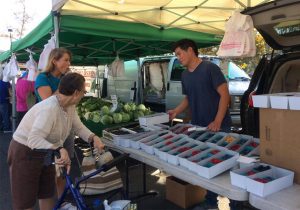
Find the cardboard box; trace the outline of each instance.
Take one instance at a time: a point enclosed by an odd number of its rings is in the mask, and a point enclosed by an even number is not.
[[[169,122],[169,115],[166,113],[155,113],[157,114],[148,115],[143,117],[139,117],[139,124],[142,126],[146,126],[151,125],[149,126],[156,124],[165,123]]]
[[[218,146],[211,143],[207,143],[207,144],[210,148],[202,152],[201,153],[190,158],[185,163],[184,167],[188,168],[189,170],[194,172],[198,174],[200,176],[210,179],[222,173],[227,170],[233,168],[236,164],[237,166],[237,160],[239,156],[239,154],[237,153]],[[206,165],[211,159],[215,158],[219,158],[225,155],[231,155],[232,157],[210,167],[205,167],[205,163]],[[213,150],[217,150],[221,151],[207,158],[205,157]]]
[[[277,192],[281,190],[289,187],[293,185],[294,172],[280,168],[272,166],[271,165],[271,169],[254,175],[249,177],[246,181],[246,185],[247,191],[256,195],[263,197],[265,197],[273,193]],[[272,177],[274,180],[267,183],[262,183],[255,180],[253,179],[258,178],[264,178],[267,177]]]
[[[235,186],[239,187],[243,189],[247,189],[246,183],[247,185],[247,179],[249,178],[245,173],[262,164],[257,164],[258,163],[251,165],[251,166],[238,169],[237,169],[230,171],[230,174],[231,184]]]
[[[193,185],[171,176],[172,177],[167,177],[166,182],[166,199],[179,206],[183,208],[188,208],[196,204],[200,203],[205,199],[206,191],[206,190],[198,186]]]
[[[285,95],[281,95],[277,94],[279,95],[271,95],[270,98],[271,108],[276,109],[289,109],[288,97],[290,96]]]
[[[300,95],[296,95],[289,97],[289,106],[291,110],[300,110]]]
[[[155,155],[157,155],[159,159],[164,160],[162,161],[167,161],[168,153],[169,152],[174,149],[182,145],[186,145],[192,142],[191,141],[188,137],[185,136],[185,137],[169,145],[167,145],[159,149],[158,149],[154,147],[154,151]]]
[[[152,135],[148,135],[143,138],[138,140],[139,141],[131,141],[129,142],[133,144],[130,145],[134,148],[139,149],[141,148],[141,142],[146,143],[144,142],[149,142],[157,138],[159,138],[159,137],[168,133],[167,131],[156,131],[158,132],[154,132]]]
[[[252,98],[253,102],[253,106],[259,108],[269,108],[270,106],[270,100],[269,95],[253,95]]]
[[[300,166],[299,162],[300,156],[300,131],[299,127],[300,117],[300,111],[289,110],[269,109],[260,109],[260,153],[261,161],[267,163],[283,168],[288,169],[295,172],[295,179],[294,179],[297,184],[300,184]]]
[[[154,150],[153,145],[154,145],[161,142],[168,140],[170,138],[172,138],[176,136],[176,134],[168,133],[160,137],[153,139],[150,141],[142,140],[140,141],[140,145],[141,149],[145,151],[146,153],[154,155],[152,154],[154,154]]]
[[[184,151],[187,151],[192,150],[194,148],[200,145],[202,145],[205,143],[194,141],[192,140],[194,139],[187,138],[190,139],[190,142],[184,145],[178,147],[168,152],[167,153],[167,162],[174,165],[179,165],[179,155],[183,153],[184,152],[180,152],[180,149],[186,148],[190,148]]]
[[[136,149],[140,149],[140,143],[139,141],[152,135],[156,133],[158,131],[149,131],[151,132],[147,132],[141,133],[137,137],[131,138],[129,139],[130,145],[131,148]]]

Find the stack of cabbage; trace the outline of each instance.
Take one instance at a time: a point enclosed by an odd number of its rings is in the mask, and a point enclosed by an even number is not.
[[[140,117],[147,115],[152,114],[150,108],[147,108],[142,104],[137,105],[133,103],[126,103],[118,102],[118,108],[112,112],[111,110],[112,104],[103,100],[99,98],[94,98],[90,97],[92,98],[85,99],[80,102],[77,107],[77,111],[80,117],[86,120],[91,120],[96,123],[100,122],[105,125],[115,124],[128,122],[136,120]]]

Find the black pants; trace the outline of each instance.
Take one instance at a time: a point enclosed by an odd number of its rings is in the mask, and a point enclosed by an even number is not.
[[[25,112],[17,112],[17,123],[16,127],[18,127],[19,123],[20,123],[24,116],[27,112],[28,111],[23,111]]]

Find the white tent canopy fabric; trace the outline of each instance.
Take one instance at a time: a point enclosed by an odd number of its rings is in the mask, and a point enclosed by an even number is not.
[[[147,0],[52,0],[52,11],[60,11],[64,15],[74,15],[94,18],[116,20],[131,22],[139,22],[158,28],[166,30],[172,28],[179,28],[215,34],[224,34],[225,23],[233,13],[235,11],[244,9],[247,7],[251,7],[271,1],[269,0],[155,0],[151,1]]]

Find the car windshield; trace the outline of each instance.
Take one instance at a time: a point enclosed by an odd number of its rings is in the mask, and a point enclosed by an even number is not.
[[[235,63],[231,62],[229,62],[228,67],[228,72],[229,72],[228,76],[229,80],[246,80],[246,81],[250,80],[250,78],[248,74],[243,70],[236,65]]]

